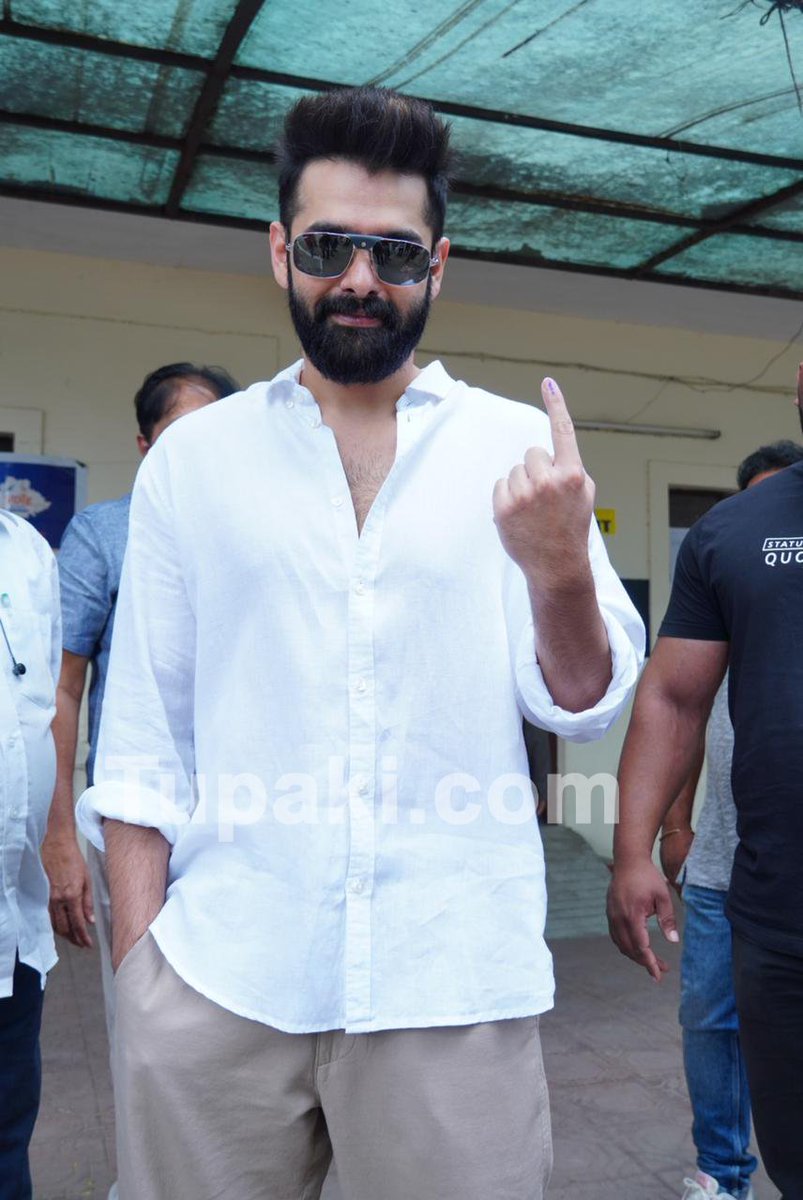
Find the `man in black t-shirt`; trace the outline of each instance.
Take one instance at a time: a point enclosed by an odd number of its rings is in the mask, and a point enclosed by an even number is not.
[[[670,604],[651,659],[640,684],[620,766],[620,818],[614,845],[615,866],[608,904],[611,934],[618,947],[659,981],[668,966],[651,948],[646,922],[654,913],[667,940],[678,941],[669,886],[652,862],[652,849],[661,819],[688,776],[704,732],[713,697],[730,661],[729,699],[735,737],[732,778],[739,837],[727,907],[734,934],[734,976],[742,1044],[747,1064],[756,1133],[767,1171],[787,1200],[803,1200],[803,463],[715,505],[690,531],[680,549]]]

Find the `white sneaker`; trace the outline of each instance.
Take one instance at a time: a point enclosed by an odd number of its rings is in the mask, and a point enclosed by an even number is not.
[[[684,1178],[684,1185],[685,1189],[682,1200],[708,1200],[712,1197],[717,1197],[721,1200],[737,1200],[732,1194],[720,1189],[718,1182],[712,1177],[705,1173],[698,1170],[695,1175],[694,1179]]]

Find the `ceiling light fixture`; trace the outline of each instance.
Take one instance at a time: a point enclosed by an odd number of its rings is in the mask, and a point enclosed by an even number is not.
[[[583,420],[579,419],[574,421],[575,429],[583,431],[636,434],[646,436],[671,437],[704,440],[715,440],[721,437],[721,431],[716,429],[706,429],[643,424],[631,424],[600,420]]]

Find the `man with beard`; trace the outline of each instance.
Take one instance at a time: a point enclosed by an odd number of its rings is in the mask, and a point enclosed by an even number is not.
[[[728,666],[728,700],[734,735],[731,780],[739,834],[725,910],[732,929],[733,976],[741,1049],[745,1060],[757,1140],[768,1174],[787,1200],[803,1199],[803,875],[800,866],[803,832],[800,786],[803,758],[803,463],[798,462],[713,507],[688,533],[679,552],[670,603],[653,653],[640,683],[620,765],[620,818],[614,840],[614,873],[607,904],[611,934],[620,951],[643,966],[658,981],[669,968],[650,946],[647,922],[654,914],[669,941],[678,941],[669,885],[652,863],[653,844],[662,819],[694,766],[714,696]],[[803,398],[803,365],[798,373],[798,406]],[[723,1088],[735,1084],[722,1075]]]
[[[537,1019],[553,1002],[552,964],[543,939],[545,903],[543,858],[522,736],[522,715],[569,738],[599,737],[617,716],[635,679],[643,641],[641,623],[607,560],[592,514],[593,497],[563,398],[552,380],[543,385],[549,416],[455,382],[437,362],[419,371],[413,354],[442,280],[449,244],[444,235],[448,130],[424,102],[370,87],[305,98],[290,112],[280,153],[280,219],[270,230],[274,274],[286,290],[305,357],[270,381],[183,420],[148,455],[135,489],[95,779],[80,805],[84,829],[108,853],[118,1005],[116,1076],[121,1200],[317,1198],[333,1154],[348,1199],[542,1200],[550,1168],[551,1142]]]

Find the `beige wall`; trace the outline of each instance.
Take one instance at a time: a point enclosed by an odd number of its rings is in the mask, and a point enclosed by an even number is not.
[[[625,576],[647,577],[653,549],[666,541],[666,518],[661,501],[668,482],[720,485],[748,452],[764,441],[799,436],[800,428],[790,398],[797,353],[776,340],[671,327],[555,313],[458,303],[459,285],[438,302],[422,347],[422,357],[441,356],[451,372],[492,390],[527,401],[537,396],[540,377],[549,371],[559,379],[577,418],[721,429],[723,436],[714,442],[588,432],[581,436],[585,463],[597,482],[599,506],[617,509],[618,531],[607,543],[616,569]],[[162,363],[183,358],[223,364],[245,384],[270,375],[298,354],[281,291],[264,275],[233,275],[0,246],[0,407],[43,410],[43,452],[79,458],[88,464],[90,502],[118,495],[129,487],[137,464],[132,396],[147,371]],[[562,754],[562,770],[615,770],[624,722],[601,743],[591,747],[567,747]],[[584,832],[602,853],[610,847],[610,831],[598,818]],[[655,612],[663,610],[667,580],[654,578]],[[758,374],[780,353],[755,386],[738,386]],[[710,305],[717,306],[721,297],[710,292]],[[578,296],[586,283],[575,275]]]

